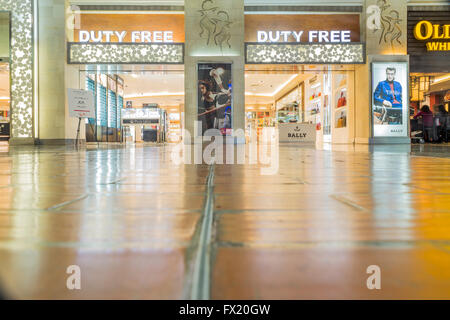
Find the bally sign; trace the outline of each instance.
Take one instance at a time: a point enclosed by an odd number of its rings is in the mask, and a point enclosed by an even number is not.
[[[313,124],[299,124],[293,123],[295,124],[279,124],[279,142],[309,142],[314,143],[316,140],[316,126]]]

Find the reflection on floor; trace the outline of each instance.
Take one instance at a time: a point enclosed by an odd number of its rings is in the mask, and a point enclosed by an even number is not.
[[[261,175],[264,164],[214,165],[212,269],[210,279],[211,299],[311,299],[450,298],[450,163],[448,146],[336,146],[315,148],[281,144],[277,150],[278,170],[270,175]],[[174,146],[131,146],[109,145],[77,151],[69,147],[11,147],[0,155],[0,282],[5,293],[14,298],[73,299],[174,299],[186,297],[186,286],[191,283],[192,248],[204,214],[207,182],[210,166],[206,164],[173,164]],[[68,290],[66,268],[77,264],[82,270],[82,290]],[[381,267],[381,290],[367,290],[367,270],[371,264]]]

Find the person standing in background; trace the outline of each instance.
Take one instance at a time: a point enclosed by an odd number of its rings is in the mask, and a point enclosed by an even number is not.
[[[446,129],[448,125],[449,118],[449,114],[446,110],[444,105],[436,105],[434,106],[435,114],[435,118],[437,122],[436,124],[437,126],[437,131],[438,137],[441,141],[444,140],[445,132]]]
[[[431,108],[427,105],[423,105],[419,113],[417,113],[414,117],[414,119],[421,117],[423,122],[424,132],[424,139],[427,141],[433,141],[437,140],[434,133],[433,126],[434,128],[433,121],[433,114],[430,109]]]

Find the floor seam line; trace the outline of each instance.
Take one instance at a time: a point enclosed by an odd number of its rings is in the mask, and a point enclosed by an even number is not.
[[[214,181],[215,165],[211,164],[207,182],[205,204],[200,229],[200,233],[197,245],[195,249],[194,258],[194,262],[192,270],[192,283],[189,294],[189,300],[210,300],[210,290],[211,268],[210,264],[211,258],[212,232],[214,216]]]
[[[44,210],[51,211],[56,211],[67,205],[80,201],[86,199],[89,195],[87,194],[85,194],[81,196],[72,200],[67,201],[50,207]]]

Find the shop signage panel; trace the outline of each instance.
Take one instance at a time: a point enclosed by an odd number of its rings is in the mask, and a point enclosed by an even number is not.
[[[86,90],[68,89],[68,98],[69,116],[76,118],[96,118],[95,112],[95,108],[94,97],[93,92]]]
[[[74,30],[74,42],[118,43],[184,43],[185,39],[184,23],[184,14],[163,13],[157,14],[112,14],[90,13],[81,13],[79,17],[79,24]]]
[[[161,115],[160,114],[159,110],[145,109],[123,109],[122,112],[122,119],[157,119],[159,120]]]
[[[315,143],[316,139],[316,125],[312,124],[301,124],[294,123],[290,124],[278,124],[279,138],[279,142],[304,142]]]
[[[372,64],[372,115],[373,137],[405,137],[409,136],[408,127],[409,115],[408,98],[408,63],[404,62],[376,62]]]
[[[247,14],[245,17],[245,42],[272,43],[284,43],[288,42],[301,43],[339,43],[360,42],[360,18],[359,14]]]
[[[124,125],[129,124],[158,124],[159,122],[159,120],[157,119],[124,119],[123,122]]]
[[[207,130],[214,129],[220,130],[223,135],[230,135],[232,128],[232,64],[228,63],[200,63],[198,66],[198,119],[202,124],[202,133],[204,134]]]
[[[432,11],[408,11],[408,52],[410,59],[411,72],[422,72],[426,73],[437,72],[450,72],[450,65],[448,62],[450,58],[450,9],[446,10]]]
[[[415,39],[421,41],[426,41],[426,47],[427,51],[450,51],[450,23],[445,25],[437,23],[433,24],[433,23],[427,20],[422,20],[414,26],[413,34]]]

